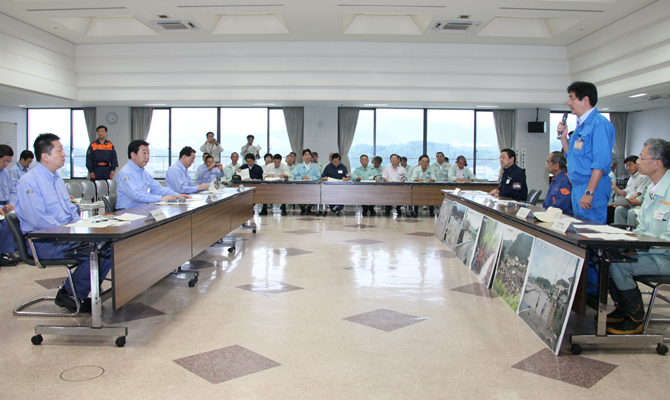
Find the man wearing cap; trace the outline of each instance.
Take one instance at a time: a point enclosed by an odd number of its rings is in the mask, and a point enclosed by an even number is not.
[[[248,135],[247,138],[247,144],[241,147],[241,149],[240,154],[241,154],[246,157],[247,154],[251,154],[255,156],[255,159],[259,159],[261,158],[260,154],[261,146],[259,145],[255,146],[254,147],[253,142],[255,138],[254,135]]]

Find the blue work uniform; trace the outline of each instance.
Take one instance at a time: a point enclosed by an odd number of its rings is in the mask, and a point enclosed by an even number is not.
[[[543,208],[547,209],[550,207],[560,208],[564,214],[572,215],[573,213],[571,198],[572,186],[567,174],[567,170],[563,170],[553,177],[549,189],[548,193],[543,203]]]
[[[578,126],[569,140],[569,150],[567,156],[567,162],[572,188],[572,199],[573,213],[576,218],[589,220],[605,224],[607,220],[607,206],[611,190],[611,181],[608,174],[611,170],[611,162],[615,130],[613,126],[606,118],[599,114],[597,109],[593,108],[578,119]],[[594,191],[591,209],[583,209],[580,205],[580,200],[585,193],[592,173],[594,169],[603,170],[603,175]]]
[[[431,179],[437,181],[436,170],[429,165],[424,172],[423,168],[421,166],[417,166],[412,169],[411,175],[408,175],[410,181],[414,181],[421,178],[424,182],[428,182]]]
[[[310,180],[320,180],[321,176],[319,169],[317,165],[311,162],[307,167],[305,163],[300,163],[296,168],[294,172],[294,180],[298,181],[299,180],[303,180],[303,176],[307,175]]]
[[[643,201],[638,218],[639,223],[634,232],[652,236],[666,240],[670,240],[670,171],[669,169],[655,187],[651,183],[643,197]],[[632,276],[647,275],[670,275],[670,249],[666,248],[652,249],[647,252],[637,252],[637,263],[611,263],[610,268],[610,274],[617,288],[621,291],[635,289],[637,285]]]
[[[22,166],[18,161],[9,171],[12,181],[12,185],[15,186],[18,181],[23,175],[29,171],[29,168]]]
[[[361,182],[370,181],[375,181],[378,175],[378,171],[372,166],[369,165],[365,168],[361,166],[355,169],[352,174],[352,181],[356,181],[360,176]]]
[[[526,180],[525,170],[521,168],[515,163],[503,171],[499,190],[499,196],[513,199],[519,201],[526,201],[527,199],[528,192]]]
[[[178,160],[168,168],[165,180],[165,186],[178,193],[185,194],[194,193],[198,191],[197,186],[193,182],[188,173],[188,171],[181,161]]]
[[[20,179],[17,185],[18,200],[15,208],[23,233],[64,225],[80,220],[77,207],[71,203],[65,184],[58,172],[53,173],[38,162],[36,166]],[[86,299],[90,291],[90,261],[88,252],[72,254],[72,250],[81,246],[81,242],[73,242],[38,240],[33,240],[38,257],[46,259],[69,258],[77,258],[83,262],[71,273],[78,299]],[[111,257],[101,252],[99,271],[99,276],[101,280],[108,274],[111,268]],[[69,282],[66,280],[64,286],[69,293],[74,294]],[[32,256],[32,251],[28,245],[28,251]]]
[[[178,197],[178,193],[166,187],[161,186],[157,181],[153,179],[149,173],[143,168],[138,167],[132,160],[129,160],[116,177],[117,185],[117,203],[116,208],[120,210],[141,206],[146,204],[160,202],[163,196],[173,195]]]
[[[86,166],[90,174],[92,171],[95,175],[95,178],[91,179],[92,181],[97,180],[105,180],[110,179],[111,171],[115,170],[118,166],[117,155],[114,146],[110,141],[106,140],[101,144],[98,139],[89,145],[86,155]]]
[[[202,164],[197,170],[197,184],[210,183],[213,179],[217,180],[224,175],[223,171],[216,167],[212,168],[213,169],[207,170],[206,164]]]
[[[0,207],[10,204],[16,206],[17,198],[16,186],[12,182],[12,178],[9,171],[5,167],[5,169],[0,170]],[[13,236],[4,218],[0,223],[0,254],[13,253],[16,249],[16,244]]]
[[[458,176],[459,169],[457,163],[449,167],[447,171],[447,177],[446,182],[455,182]],[[463,175],[462,179],[468,180],[474,180],[475,176],[467,166],[462,169]]]

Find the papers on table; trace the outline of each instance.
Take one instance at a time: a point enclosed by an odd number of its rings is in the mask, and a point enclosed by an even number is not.
[[[328,177],[327,183],[328,182],[341,182],[342,180],[340,179]]]
[[[119,226],[129,224],[129,221],[118,220],[107,218],[93,217],[95,218],[91,218],[66,225],[66,226],[71,227],[97,228],[104,228],[112,226]]]
[[[73,198],[75,199],[70,199],[70,200],[73,204],[78,205],[80,204],[82,199],[80,198]]]
[[[267,181],[283,181],[284,179],[280,177],[272,176],[274,177],[265,177],[264,180]]]
[[[575,228],[582,229],[586,229],[593,230],[600,233],[621,234],[628,232],[622,229],[606,225],[589,225],[585,224],[583,225],[575,225]]]
[[[238,173],[239,177],[240,175],[241,180],[251,180],[250,175],[250,169],[246,168],[248,169],[241,169]]]
[[[624,234],[601,233],[580,233],[580,235],[590,238],[597,239],[610,240],[614,240],[618,241],[623,240],[632,241],[639,240],[635,236],[631,236]]]
[[[132,221],[145,218],[145,215],[141,215],[129,213],[124,213],[126,214],[118,215],[114,216],[113,218],[117,220],[124,221]]]

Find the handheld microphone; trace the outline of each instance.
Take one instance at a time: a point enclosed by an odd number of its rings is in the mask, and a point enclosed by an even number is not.
[[[565,112],[563,115],[561,123],[565,126],[567,121],[568,116],[568,112]],[[558,138],[559,140],[561,139],[561,135],[559,132]]]

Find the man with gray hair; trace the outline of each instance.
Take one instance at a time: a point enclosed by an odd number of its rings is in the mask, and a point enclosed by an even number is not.
[[[634,256],[638,261],[634,263],[612,263],[610,267],[610,274],[614,285],[610,285],[610,292],[617,305],[617,309],[607,316],[607,322],[614,325],[609,326],[607,332],[613,334],[634,334],[642,332],[645,317],[644,306],[638,285],[633,277],[643,275],[670,275],[670,249],[657,249],[653,248],[645,252],[639,252]],[[634,232],[670,241],[670,142],[662,139],[653,138],[646,141],[639,157],[636,162],[641,173],[649,177],[651,182],[644,196],[639,215],[639,224]]]
[[[549,173],[553,175],[549,190],[542,206],[546,209],[550,207],[560,208],[564,214],[573,215],[571,197],[572,186],[568,178],[566,167],[566,160],[561,151],[554,151],[547,157],[546,167]]]

